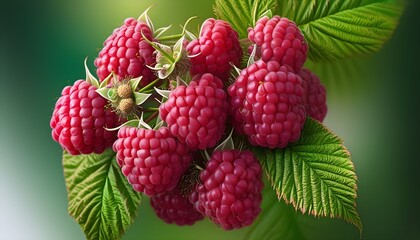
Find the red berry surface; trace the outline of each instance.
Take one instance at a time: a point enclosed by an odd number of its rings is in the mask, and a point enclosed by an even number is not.
[[[288,143],[293,142],[299,139],[306,117],[304,105],[304,92],[301,78],[287,65],[281,66],[277,61],[264,62],[263,60],[259,60],[243,70],[232,85],[227,89],[230,96],[230,113],[232,117],[232,121],[238,132],[246,134],[250,143],[255,145],[272,148],[282,148],[286,147]]]
[[[200,175],[201,184],[197,185],[196,190],[190,196],[190,201],[194,203],[198,211],[211,219],[212,221],[226,230],[237,229],[252,224],[257,217],[261,210],[260,206],[262,200],[262,196],[261,192],[263,187],[262,176],[262,170],[258,161],[250,151],[227,150],[223,151],[216,151],[207,163],[205,168]]]
[[[118,137],[113,146],[114,151],[117,152],[117,163],[122,167],[122,172],[136,191],[145,193],[146,195],[151,196],[169,191],[176,187],[182,175],[191,161],[191,155],[189,150],[185,144],[181,144],[170,134],[169,129],[165,127],[155,130],[124,126],[118,130]]]
[[[294,22],[286,18],[278,16],[275,16],[270,19],[266,16],[258,20],[254,28],[248,28],[248,38],[258,46],[258,51],[261,55],[261,59],[266,62],[271,61],[277,61],[283,65],[286,64],[292,67],[298,74],[307,58],[308,46],[301,31]]]
[[[210,18],[205,21],[202,26],[199,38],[192,41],[187,45],[186,49],[190,55],[191,67],[190,71],[192,75],[207,73],[211,73],[218,77],[224,81],[228,78],[233,64],[239,66],[241,59],[243,53],[238,40],[238,33],[226,21]]]
[[[77,80],[73,86],[67,86],[62,90],[61,97],[57,100],[50,123],[52,130],[52,138],[56,141],[67,151],[72,155],[96,153],[100,154],[107,148],[111,146],[116,139],[116,133],[104,129],[107,128],[113,128],[119,125],[117,116],[109,110],[104,109],[107,101],[95,91],[97,88],[84,80]]]
[[[220,139],[223,133],[227,116],[227,107],[228,109],[227,95],[223,89],[223,85],[221,80],[209,73],[201,75],[201,74],[194,76],[188,86],[177,86],[170,94],[168,101],[162,104],[159,109],[161,118],[166,122],[171,133],[182,143],[186,143],[189,148],[193,150],[201,149],[202,150],[210,147],[214,147]]]
[[[321,83],[318,77],[312,72],[309,69],[303,68],[300,73],[300,75],[303,81],[303,85],[305,92],[305,109],[307,114],[313,118],[321,122],[323,121],[327,113],[328,108],[326,102],[326,89]]]
[[[145,65],[153,66],[155,62],[155,57],[153,56],[154,48],[143,38],[142,34],[150,41],[154,40],[152,31],[146,23],[137,20],[133,18],[127,18],[122,26],[114,30],[112,34],[106,39],[100,52],[94,63],[97,68],[97,74],[101,81],[104,79],[113,71],[118,76],[119,80],[127,78],[133,78],[142,76],[141,86],[144,86],[152,81],[156,78],[151,70]]]
[[[193,225],[197,221],[201,220],[205,217],[196,210],[193,204],[189,201],[188,197],[182,196],[178,187],[168,192],[156,195],[150,198],[150,202],[153,209],[157,216],[167,223],[170,224],[174,223],[180,226],[187,225]]]

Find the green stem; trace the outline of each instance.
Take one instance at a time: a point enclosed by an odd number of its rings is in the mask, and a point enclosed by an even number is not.
[[[150,83],[148,84],[144,87],[139,90],[140,93],[144,93],[149,90],[152,89],[152,91],[154,86],[158,81],[162,80],[158,78],[156,79]]]
[[[159,112],[157,111],[155,112],[148,117],[145,121],[147,123],[148,123],[158,116]]]
[[[158,39],[159,42],[171,40],[176,40],[182,37],[185,34],[174,34],[176,35],[163,36],[159,38]]]

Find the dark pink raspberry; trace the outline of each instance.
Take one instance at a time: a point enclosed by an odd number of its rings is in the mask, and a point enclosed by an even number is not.
[[[161,118],[166,122],[172,134],[182,143],[186,143],[189,148],[193,150],[201,149],[202,150],[210,147],[214,147],[220,139],[223,133],[226,119],[228,106],[227,95],[223,89],[223,84],[221,80],[209,73],[194,76],[188,86],[177,86],[170,94],[168,101],[162,104],[159,109]]]
[[[286,64],[292,67],[298,74],[307,58],[308,46],[300,30],[293,21],[283,17],[275,16],[271,19],[266,16],[258,20],[254,28],[248,28],[248,38],[257,45],[261,54],[261,59],[266,62],[271,61],[277,61],[282,65]]]
[[[142,34],[150,41],[154,40],[152,31],[146,23],[137,20],[133,18],[127,18],[122,26],[114,30],[112,34],[106,39],[100,52],[94,63],[97,68],[97,74],[101,81],[107,77],[112,71],[118,76],[119,80],[127,78],[133,78],[142,76],[141,85],[144,86],[152,81],[156,78],[151,70],[146,65],[151,66],[155,65],[154,48],[143,38]]]
[[[105,128],[113,128],[119,125],[118,118],[111,110],[106,110],[105,106],[108,102],[95,91],[97,88],[84,80],[77,80],[73,86],[67,86],[62,90],[61,97],[57,100],[50,123],[52,130],[52,138],[56,141],[67,151],[73,155],[96,153],[99,154],[112,145],[116,138],[115,132],[105,130]]]
[[[124,126],[118,130],[118,137],[113,146],[114,151],[117,152],[117,162],[122,168],[122,172],[136,191],[145,193],[146,195],[151,196],[169,191],[176,187],[182,175],[191,161],[191,155],[189,150],[186,145],[180,143],[170,134],[169,129],[165,127],[155,130]]]
[[[251,224],[257,217],[261,210],[262,193],[261,192],[263,187],[261,166],[253,153],[247,150],[243,151],[235,150],[226,150],[224,151],[216,151],[212,156],[206,165],[206,168],[201,172],[200,176],[201,184],[197,185],[196,190],[190,196],[190,201],[194,203],[198,211],[211,219],[212,221],[226,230],[237,229]]]
[[[242,50],[238,38],[238,33],[226,21],[210,18],[205,21],[202,26],[199,38],[192,41],[187,45],[186,49],[191,57],[190,59],[191,63],[191,70],[190,68],[191,75],[211,73],[224,81],[228,79],[230,71],[233,65],[239,66],[242,55]]]
[[[259,60],[243,70],[232,85],[228,89],[228,93],[231,97],[230,102],[230,111],[233,123],[238,132],[246,134],[250,143],[255,145],[272,148],[282,148],[286,147],[288,143],[293,142],[299,139],[306,117],[304,105],[304,92],[301,78],[287,65],[281,66],[277,61],[271,61],[266,63],[262,60]]]
[[[187,225],[193,225],[197,221],[201,220],[205,217],[196,210],[193,204],[189,201],[188,197],[182,196],[178,187],[177,187],[171,191],[161,194],[150,197],[150,201],[151,205],[158,217],[167,223],[170,224],[174,223],[180,226]]]
[[[305,91],[305,108],[307,115],[321,122],[323,121],[327,113],[328,108],[326,102],[326,89],[321,83],[318,77],[312,72],[309,69],[303,68],[300,73],[300,75],[303,81],[303,87]]]

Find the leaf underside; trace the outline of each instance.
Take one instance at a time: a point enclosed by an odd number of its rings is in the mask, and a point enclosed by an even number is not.
[[[96,154],[73,156],[65,152],[63,155],[63,166],[69,201],[68,208],[69,213],[79,224],[83,230],[88,240],[120,239],[129,225],[133,222],[139,205],[141,196],[133,190],[122,173],[115,159],[115,154],[110,148],[102,154]]]
[[[317,216],[336,218],[341,218],[353,224],[361,231],[362,226],[361,220],[356,210],[355,200],[357,196],[356,191],[357,187],[356,183],[357,179],[349,153],[343,145],[341,140],[327,129],[320,123],[308,117],[299,141],[283,149],[276,149],[272,150],[263,148],[255,148],[254,151],[266,172],[279,199],[284,199],[287,203],[291,203],[294,207],[302,212]]]

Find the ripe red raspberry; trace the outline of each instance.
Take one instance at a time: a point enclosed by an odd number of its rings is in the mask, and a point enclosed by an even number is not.
[[[119,125],[118,118],[114,113],[109,110],[105,110],[106,100],[95,91],[97,88],[84,80],[77,80],[73,86],[67,86],[62,90],[61,97],[57,100],[50,123],[52,130],[52,138],[56,141],[67,151],[72,155],[96,153],[99,154],[112,145],[116,138],[116,133],[105,130],[104,128],[113,128]]]
[[[178,187],[171,191],[161,194],[150,197],[150,201],[151,205],[158,217],[165,221],[166,223],[170,224],[174,223],[180,226],[187,225],[193,225],[197,221],[201,220],[205,217],[195,209],[193,204],[189,201],[188,197],[184,197],[180,192]]]
[[[155,130],[124,126],[118,130],[118,137],[113,146],[114,151],[117,152],[117,162],[122,168],[122,172],[136,191],[145,193],[146,195],[150,196],[169,191],[176,187],[183,173],[187,168],[191,160],[191,156],[188,148],[183,144],[177,142],[175,138],[170,135],[169,129],[165,127]]]
[[[286,64],[292,67],[296,73],[299,73],[307,57],[308,46],[300,30],[293,21],[279,16],[275,16],[270,19],[266,16],[258,20],[254,28],[248,28],[248,38],[260,48],[259,51],[261,54],[261,59],[266,62],[271,61],[277,61],[282,65]]]
[[[133,18],[127,18],[122,26],[114,30],[112,34],[105,40],[103,49],[100,52],[94,63],[97,68],[97,74],[101,81],[107,77],[112,71],[118,76],[119,80],[121,80],[129,77],[132,78],[143,76],[140,85],[144,86],[152,81],[156,78],[151,70],[146,65],[152,66],[155,62],[154,49],[147,41],[143,39],[142,33],[149,41],[153,41],[153,36],[152,31],[146,23],[137,20]]]
[[[321,83],[318,77],[313,73],[309,69],[303,68],[300,73],[300,75],[303,81],[303,87],[305,91],[305,109],[307,114],[313,118],[321,122],[323,121],[327,113],[326,94],[326,89]]]
[[[288,143],[298,140],[305,121],[304,96],[304,92],[301,78],[287,65],[281,66],[277,61],[271,61],[266,63],[262,60],[259,60],[242,71],[235,81],[228,89],[228,93],[231,97],[230,101],[231,109],[232,121],[239,133],[245,133],[250,143],[255,145],[272,148],[282,148],[286,147]]]
[[[215,223],[219,225],[226,230],[235,229],[250,225],[257,217],[261,210],[260,206],[262,200],[262,196],[261,192],[263,187],[261,166],[251,151],[226,150],[224,151],[216,151],[212,156],[206,165],[206,168],[201,172],[200,176],[201,184],[197,185],[196,190],[190,196],[190,201],[194,203],[198,211],[208,217]]]
[[[228,79],[230,70],[232,69],[231,63],[239,67],[242,55],[242,50],[239,43],[238,34],[228,23],[222,20],[217,20],[210,18],[204,22],[201,29],[199,38],[192,41],[187,45],[186,49],[191,57],[190,59],[191,63],[191,67],[190,71],[192,75],[207,73],[211,73],[224,81]]]
[[[221,80],[209,73],[194,76],[188,86],[179,86],[170,93],[169,100],[162,104],[159,109],[161,118],[167,123],[171,133],[182,143],[186,143],[189,148],[193,150],[201,149],[202,150],[210,147],[214,147],[220,139],[223,133],[226,119],[228,106],[227,95],[223,89],[223,85]]]

